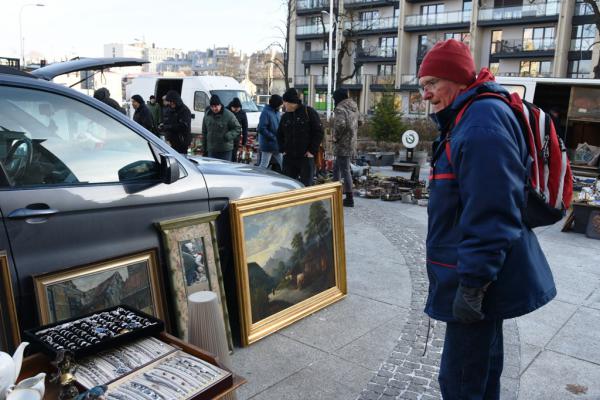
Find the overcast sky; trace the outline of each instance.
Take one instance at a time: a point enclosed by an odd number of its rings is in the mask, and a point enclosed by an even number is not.
[[[103,56],[103,45],[110,42],[129,43],[137,39],[156,43],[156,47],[172,47],[186,50],[203,50],[210,47],[230,45],[247,53],[265,48],[280,36],[277,27],[282,27],[286,13],[281,0],[159,0],[126,1],[120,0],[39,0],[46,7],[22,6],[37,2],[29,0],[0,0],[0,56],[20,58],[19,33],[19,15],[22,10],[22,27],[26,54],[35,51],[42,53],[48,60],[70,58],[76,56]]]

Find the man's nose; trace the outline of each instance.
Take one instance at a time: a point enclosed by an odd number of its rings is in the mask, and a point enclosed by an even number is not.
[[[432,98],[433,96],[432,92],[427,89],[424,90],[423,98],[424,100],[428,100]]]

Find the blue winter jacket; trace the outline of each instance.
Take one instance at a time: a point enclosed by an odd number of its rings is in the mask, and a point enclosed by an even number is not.
[[[483,287],[486,283],[491,282],[486,292],[482,307],[487,319],[512,318],[528,313],[542,306],[556,296],[556,290],[551,271],[535,235],[522,221],[521,213],[524,203],[524,191],[527,174],[525,165],[528,157],[525,142],[515,115],[509,107],[499,99],[479,99],[470,105],[457,126],[451,128],[460,109],[481,88],[491,91],[505,92],[504,88],[493,81],[493,77],[485,68],[480,74],[476,83],[460,94],[450,106],[431,116],[442,133],[435,143],[429,184],[430,198],[428,208],[427,269],[430,285],[425,312],[432,318],[444,321],[455,321],[452,311],[452,305],[459,282],[468,287]]]
[[[277,135],[280,119],[280,113],[269,105],[266,105],[261,113],[257,129],[259,136],[259,141],[260,151],[271,152],[278,152],[279,148],[277,139]]]

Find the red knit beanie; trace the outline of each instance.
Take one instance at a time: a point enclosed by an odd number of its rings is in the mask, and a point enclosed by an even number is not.
[[[431,76],[448,80],[458,83],[469,85],[475,81],[476,75],[474,61],[467,45],[454,39],[450,39],[437,43],[426,53],[419,70],[418,77]]]

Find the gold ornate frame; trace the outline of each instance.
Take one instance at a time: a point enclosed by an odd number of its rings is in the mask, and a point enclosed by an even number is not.
[[[229,321],[229,317],[220,262],[216,232],[215,221],[221,212],[212,212],[204,214],[192,215],[175,219],[157,222],[156,226],[161,232],[165,248],[171,283],[171,293],[174,297],[174,307],[176,314],[174,318],[176,322],[179,336],[182,340],[187,340],[188,307],[187,296],[192,293],[187,293],[184,282],[183,268],[178,247],[179,240],[188,240],[200,238],[205,238],[209,240],[204,242],[205,250],[206,267],[209,284],[209,289],[217,294],[221,307],[230,350],[234,349]]]
[[[341,184],[337,183],[321,185],[275,194],[239,200],[231,203],[231,221],[235,260],[237,288],[242,336],[242,344],[246,346],[295,322],[345,297],[347,292],[346,276],[342,197]],[[335,274],[335,285],[300,302],[254,323],[252,322],[249,274],[247,264],[246,247],[244,233],[244,217],[295,206],[308,204],[320,200],[328,201],[331,206],[332,235],[333,243],[333,258]]]
[[[123,268],[136,263],[147,262],[148,275],[154,311],[154,316],[165,321],[166,316],[164,307],[161,280],[157,260],[156,250],[153,249],[142,252],[126,256],[78,267],[62,271],[33,276],[36,297],[40,322],[43,325],[54,322],[51,317],[49,310],[49,302],[47,288],[56,284],[98,273]]]
[[[0,299],[0,328],[3,330],[2,337],[6,336],[4,341],[0,342],[0,346],[6,351],[12,351],[21,341],[19,325],[14,295],[11,275],[9,267],[8,257],[5,251],[0,251],[0,282],[1,286]],[[4,325],[9,324],[9,326]]]

